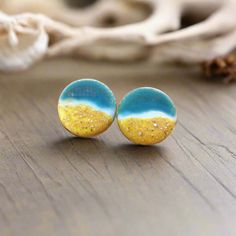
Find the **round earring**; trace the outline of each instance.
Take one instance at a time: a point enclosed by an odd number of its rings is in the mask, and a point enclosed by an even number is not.
[[[124,97],[119,106],[118,111],[117,118],[119,127],[124,136],[134,143],[144,145],[149,145],[159,143],[165,139],[170,135],[176,124],[177,118],[176,109],[172,101],[169,96],[160,90],[154,88],[148,87],[143,87],[134,90],[130,92]]]
[[[66,87],[62,92],[59,98],[58,105],[58,112],[60,120],[63,126],[71,133],[77,136],[82,137],[91,137],[99,134],[105,131],[112,123],[115,117],[116,113],[116,100],[111,90],[104,84],[96,80],[92,79],[82,79],[73,82]]]

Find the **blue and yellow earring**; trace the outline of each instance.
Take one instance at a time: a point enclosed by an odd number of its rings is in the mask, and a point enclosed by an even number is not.
[[[136,144],[145,145],[149,145],[159,143],[165,139],[170,135],[176,124],[177,118],[176,109],[172,101],[169,96],[160,90],[154,88],[148,87],[143,87],[134,90],[130,92],[124,97],[119,106],[118,111],[117,118],[119,127],[124,136],[132,142]]]
[[[116,113],[116,100],[111,90],[104,84],[96,80],[92,79],[82,79],[73,82],[66,87],[62,92],[59,98],[58,105],[58,112],[60,120],[62,124],[68,131],[76,136],[83,137],[92,137],[97,135],[103,132],[110,127],[115,117]]]

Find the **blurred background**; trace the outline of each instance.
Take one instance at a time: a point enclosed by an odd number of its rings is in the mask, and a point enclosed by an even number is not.
[[[50,58],[63,56],[76,57],[79,61],[90,60],[99,63],[104,61],[129,64],[142,62],[154,67],[160,62],[179,62],[193,66],[198,66],[204,64],[204,70],[207,76],[226,77],[235,78],[236,58],[226,56],[236,48],[236,21],[234,16],[236,9],[236,1],[226,0],[208,0],[204,1],[186,0],[151,1],[107,0],[51,0],[47,1],[35,0],[0,0],[0,9],[3,13],[2,16],[0,46],[0,71],[15,71],[28,69],[36,62],[43,58]],[[26,15],[19,16],[15,22],[14,15],[11,23],[5,14],[13,15],[22,13],[41,13],[49,17],[53,21],[42,19],[30,18]],[[220,58],[220,62],[214,60]]]

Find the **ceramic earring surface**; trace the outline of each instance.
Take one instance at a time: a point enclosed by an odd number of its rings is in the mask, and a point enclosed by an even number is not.
[[[134,90],[127,94],[122,101],[118,109],[118,113],[117,117],[119,126],[122,133],[131,141],[137,144],[148,145],[158,143],[162,141],[170,135],[176,124],[177,118],[176,110],[174,105],[171,99],[163,92],[157,89],[148,87],[142,87]]]
[[[61,122],[66,129],[73,134],[80,137],[91,137],[99,134],[105,131],[112,123],[114,119],[116,112],[116,101],[114,96],[111,90],[104,84],[98,81],[91,79],[82,79],[71,83],[63,90],[59,98],[58,107],[58,111]]]

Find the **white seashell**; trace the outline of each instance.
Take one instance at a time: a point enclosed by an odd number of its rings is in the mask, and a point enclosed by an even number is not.
[[[48,48],[48,43],[49,39],[47,34],[41,22],[34,19],[37,22],[33,22],[30,18],[26,18],[22,20],[19,16],[15,16],[9,17],[4,14],[0,14],[0,71],[9,72],[14,71],[18,71],[26,69],[44,56]]]

